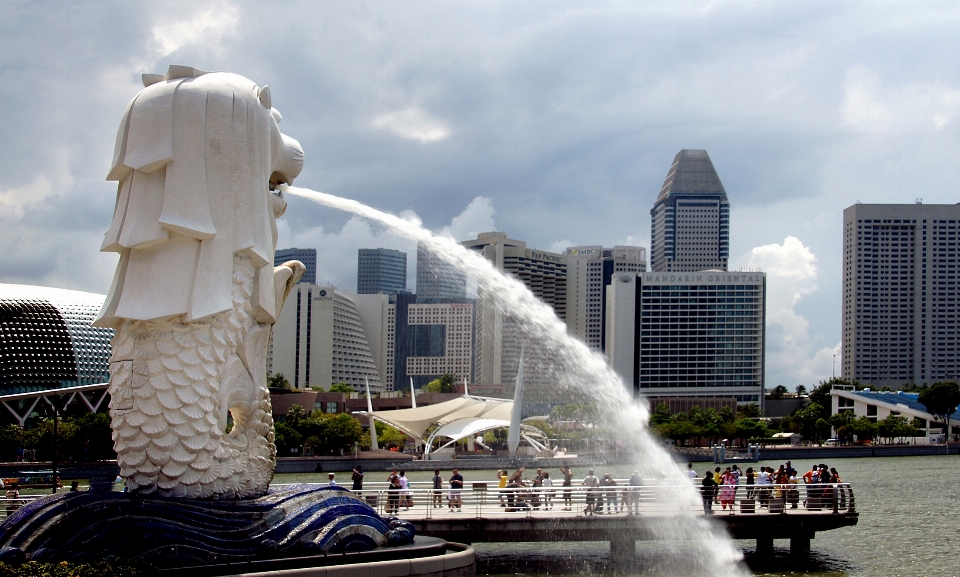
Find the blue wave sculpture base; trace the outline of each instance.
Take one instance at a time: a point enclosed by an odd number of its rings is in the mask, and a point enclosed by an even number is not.
[[[19,509],[0,525],[0,557],[21,555],[20,550],[34,560],[82,562],[114,557],[147,561],[160,568],[363,551],[412,543],[416,531],[409,522],[390,517],[383,517],[353,493],[342,488],[298,485],[272,489],[261,498],[230,501],[188,500],[114,492],[69,492],[42,498]]]

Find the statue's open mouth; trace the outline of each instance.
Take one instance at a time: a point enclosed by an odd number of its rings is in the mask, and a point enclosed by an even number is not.
[[[271,176],[269,180],[269,187],[268,187],[270,191],[275,191],[277,186],[281,184],[290,184],[285,176],[279,172],[274,172]]]

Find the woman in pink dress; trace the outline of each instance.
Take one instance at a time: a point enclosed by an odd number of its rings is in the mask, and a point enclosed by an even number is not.
[[[732,513],[734,507],[737,478],[728,467],[721,479],[722,484],[719,496],[719,498],[723,510],[727,510],[728,505]]]

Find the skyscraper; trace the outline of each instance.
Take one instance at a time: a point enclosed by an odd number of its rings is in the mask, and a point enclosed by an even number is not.
[[[605,316],[606,294],[605,287],[610,284],[613,274],[619,272],[629,272],[638,273],[646,271],[646,250],[640,247],[622,246],[607,248],[600,246],[570,247],[564,251],[567,267],[567,277],[566,320],[569,332],[582,340],[589,346],[597,350],[604,350],[605,332]]]
[[[379,368],[352,294],[336,290],[335,287],[309,284],[298,284],[288,297],[273,330],[268,357],[267,369],[270,374],[282,373],[296,390],[316,386],[328,388],[333,384],[344,382],[361,391],[368,379],[372,391],[384,391]],[[376,339],[381,335],[370,335]]]
[[[880,205],[856,204],[843,211],[843,291],[842,376],[877,386],[901,387],[905,382],[918,384],[960,379],[960,300],[957,295],[960,288],[960,205]]]
[[[652,223],[651,234],[651,270],[655,272],[676,271],[727,270],[729,251],[729,203],[723,186],[706,151],[684,149],[677,154],[651,212]]]
[[[739,404],[762,404],[764,384],[765,312],[765,274],[760,272],[743,273],[700,271],[669,273],[617,273],[608,289],[607,356],[613,368],[636,393],[642,393],[649,398],[735,399]]]
[[[406,284],[407,276],[407,256],[405,252],[383,248],[358,250],[358,258],[357,294],[375,294],[379,293],[392,294],[407,292]]]
[[[538,340],[524,329],[524,323],[504,312],[497,302],[496,297],[478,290],[475,370],[477,381],[487,384],[503,384],[511,390],[515,383],[521,349],[525,350],[524,382],[531,390],[525,401],[546,392],[553,381],[550,355]],[[478,251],[501,271],[512,275],[525,284],[533,294],[551,306],[561,320],[565,320],[567,308],[567,267],[563,255],[526,248],[526,242],[509,239],[506,233],[488,232],[479,234],[478,239],[461,242],[463,246]]]
[[[317,253],[316,249],[308,249],[291,248],[287,249],[279,249],[275,251],[275,259],[274,266],[278,266],[287,261],[296,260],[304,264],[306,271],[302,278],[297,282],[300,284],[315,284],[317,277]]]
[[[454,265],[441,258],[421,243],[417,244],[417,270],[416,293],[420,302],[425,302],[425,299],[466,299],[466,274]]]

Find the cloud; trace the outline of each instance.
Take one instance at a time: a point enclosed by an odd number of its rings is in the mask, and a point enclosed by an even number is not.
[[[399,137],[424,143],[438,142],[447,139],[451,133],[448,127],[425,111],[419,108],[412,107],[404,110],[386,113],[375,118],[372,123],[373,127],[380,129],[385,129]]]
[[[476,197],[460,214],[453,218],[450,225],[444,227],[438,231],[439,235],[447,237],[457,241],[462,241],[475,238],[482,232],[489,232],[497,230],[494,219],[496,213],[491,197]]]
[[[960,115],[960,88],[953,88],[936,81],[911,82],[890,87],[884,86],[879,75],[871,69],[859,65],[849,71],[846,79],[845,98],[842,110],[846,123],[855,129],[873,133],[889,131],[900,133],[921,130],[943,131]]]
[[[816,256],[797,237],[787,236],[782,243],[759,246],[751,250],[748,267],[763,270],[767,275],[766,346],[767,388],[782,384],[791,388],[798,384],[809,385],[829,376],[832,357],[841,346],[817,348],[816,341],[810,330],[810,322],[795,309],[803,298],[813,295],[817,290],[817,277]]]
[[[358,216],[351,216],[339,230],[329,230],[321,225],[301,232],[293,232],[287,220],[281,218],[278,222],[278,248],[316,248],[318,252],[317,275],[319,283],[333,285],[342,290],[355,291],[357,279],[357,251],[362,248],[386,248],[403,251],[407,255],[408,289],[415,292],[416,266],[416,243],[392,233]],[[495,230],[496,226],[493,217],[495,210],[490,199],[486,197],[477,197],[446,225],[434,233],[460,241],[475,236],[480,232]],[[423,224],[415,211],[408,210],[400,213],[401,218]],[[293,203],[301,201],[292,196],[288,201]]]
[[[169,55],[184,46],[193,44],[216,45],[225,37],[233,34],[240,19],[240,12],[238,7],[229,3],[222,2],[213,7],[198,12],[186,19],[169,21],[165,18],[153,26],[152,33],[161,56]]]

